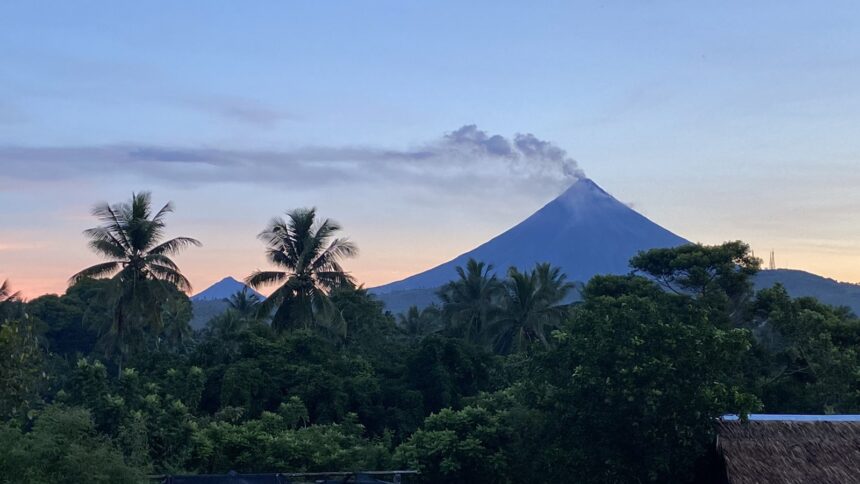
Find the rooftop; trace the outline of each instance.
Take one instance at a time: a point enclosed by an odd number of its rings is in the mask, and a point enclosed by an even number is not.
[[[717,450],[724,463],[727,480],[733,484],[776,483],[801,483],[812,482],[824,484],[834,483],[860,482],[860,415],[751,415],[748,422],[741,421],[735,416],[724,417],[718,424]]]
[[[751,421],[781,421],[804,422],[860,422],[860,415],[856,414],[830,415],[812,415],[790,414],[750,414],[747,418]],[[727,421],[736,421],[741,419],[738,415],[725,415],[720,420]]]

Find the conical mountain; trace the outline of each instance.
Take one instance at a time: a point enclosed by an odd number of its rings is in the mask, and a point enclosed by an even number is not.
[[[228,276],[219,281],[197,294],[191,297],[192,301],[222,300],[229,298],[238,292],[246,289],[249,294],[253,294],[264,300],[266,298],[257,291],[232,277]]]
[[[682,245],[689,241],[658,225],[608,194],[590,179],[584,178],[577,181],[558,197],[517,225],[478,247],[438,266],[405,279],[375,288],[373,292],[380,294],[438,287],[456,277],[455,267],[464,265],[471,258],[493,264],[499,274],[512,266],[522,269],[530,269],[538,262],[548,262],[561,268],[572,281],[586,281],[596,274],[623,274],[629,272],[629,259],[641,250]]]

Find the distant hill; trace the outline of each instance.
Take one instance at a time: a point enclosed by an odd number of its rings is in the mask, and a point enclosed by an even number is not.
[[[558,197],[517,225],[478,247],[436,267],[402,280],[374,288],[370,291],[381,297],[385,294],[404,291],[403,296],[424,298],[419,289],[434,289],[455,278],[457,266],[465,266],[466,261],[471,258],[493,264],[500,275],[512,266],[522,269],[531,269],[536,263],[547,262],[561,268],[572,281],[586,281],[597,274],[621,274],[629,272],[628,261],[641,250],[682,245],[688,241],[658,225],[608,194],[590,179],[584,178],[577,181]]]
[[[803,271],[787,269],[778,269],[762,271],[755,278],[756,290],[771,287],[777,283],[781,283],[792,297],[811,296],[827,304],[835,306],[845,306],[851,308],[854,313],[860,315],[860,285],[856,284],[841,282]]]
[[[228,276],[219,281],[197,294],[191,297],[191,301],[214,300],[226,299],[237,293],[245,289],[251,294],[255,294],[262,299],[266,298],[261,294],[245,284],[233,278]]]
[[[804,271],[787,269],[760,271],[753,280],[755,289],[759,290],[771,287],[777,283],[781,283],[792,297],[812,296],[828,305],[849,307],[856,314],[860,315],[860,284],[840,282]],[[435,294],[438,288],[406,290],[380,294],[376,294],[377,298],[385,304],[386,309],[395,314],[403,313],[413,305],[422,308],[439,301]]]
[[[213,300],[215,299],[205,299],[203,300],[192,300],[192,310],[193,316],[190,322],[191,327],[196,330],[204,328],[211,319],[224,313],[229,307],[229,303],[227,299]]]
[[[209,320],[223,313],[229,306],[228,299],[235,294],[245,289],[251,294],[257,295],[261,300],[266,298],[263,295],[241,282],[231,277],[226,277],[190,298],[192,302],[193,315],[190,325],[195,329],[200,329],[204,327]]]
[[[424,308],[429,306],[434,303],[439,303],[439,299],[436,295],[437,288],[426,288],[422,289],[414,289],[402,290],[384,293],[377,293],[373,295],[384,304],[386,310],[394,314],[398,314],[405,313],[410,307],[415,306],[419,308]]]

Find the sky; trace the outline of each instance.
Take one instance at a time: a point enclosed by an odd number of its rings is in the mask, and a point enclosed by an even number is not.
[[[337,220],[361,251],[345,267],[369,287],[396,280],[441,263],[508,229],[558,195],[577,177],[586,176],[654,221],[688,239],[710,244],[739,239],[749,242],[760,257],[775,250],[777,265],[806,270],[843,281],[860,282],[860,47],[860,2],[757,1],[451,2],[355,1],[304,2],[132,1],[21,1],[0,2],[0,276],[27,297],[64,292],[69,275],[100,260],[88,250],[82,231],[97,224],[89,212],[95,202],[122,202],[136,191],[151,191],[156,204],[172,201],[177,209],[168,220],[168,235],[194,236],[204,242],[175,259],[198,291],[227,275],[240,278],[267,266],[258,234],[270,219],[291,208],[315,206],[322,216]]]

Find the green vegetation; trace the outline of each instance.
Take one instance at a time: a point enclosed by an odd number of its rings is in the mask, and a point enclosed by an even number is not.
[[[8,281],[3,281],[3,283],[0,283],[0,306],[6,303],[14,300],[18,297],[18,293],[13,293],[9,286]]]
[[[71,281],[110,276],[113,283],[102,295],[107,300],[112,316],[100,330],[101,342],[107,355],[115,360],[121,375],[123,361],[132,352],[139,349],[149,335],[157,341],[163,337],[173,344],[182,344],[188,333],[182,326],[185,312],[190,320],[190,310],[180,291],[190,291],[191,285],[170,257],[186,247],[201,245],[196,239],[179,237],[162,242],[166,215],[173,211],[170,202],[153,215],[150,193],[133,194],[130,202],[112,205],[102,203],[95,206],[92,213],[103,224],[85,231],[91,250],[110,260],[87,268],[72,276]]]
[[[0,321],[13,316],[12,312],[17,309],[19,309],[17,303],[20,295],[16,292],[12,292],[8,281],[3,281],[0,285]]]
[[[336,288],[353,285],[353,279],[341,268],[340,259],[357,254],[357,248],[348,240],[334,237],[341,227],[329,219],[324,220],[317,225],[315,209],[297,209],[287,213],[289,221],[276,217],[258,237],[267,244],[266,256],[269,261],[285,270],[279,271],[256,271],[247,278],[247,283],[255,288],[275,284],[281,284],[261,305],[261,311],[267,315],[273,311],[271,321],[272,327],[279,331],[300,327],[306,329],[317,324],[330,330],[343,329],[343,320],[330,302],[329,293]]]
[[[755,293],[749,280],[759,266],[743,242],[653,250],[634,257],[630,276],[597,276],[582,288],[581,302],[566,304],[573,287],[558,269],[543,263],[529,270],[510,269],[502,279],[481,261],[469,261],[440,292],[441,307],[415,308],[396,318],[342,269],[341,260],[356,253],[354,245],[335,235],[341,227],[329,220],[318,221],[314,210],[294,210],[261,233],[269,260],[281,270],[255,273],[247,280],[254,285],[277,284],[273,297],[263,302],[244,292],[231,297],[229,309],[192,333],[186,280],[168,256],[196,241],[184,237],[161,243],[168,206],[152,215],[148,193],[120,205],[101,205],[94,211],[104,225],[87,231],[91,247],[111,260],[77,274],[64,296],[47,295],[23,303],[3,284],[0,290],[0,474],[34,482],[140,482],[147,473],[261,472],[417,468],[422,482],[503,483],[576,480],[585,483],[690,481],[713,436],[713,419],[723,414],[755,411],[810,413],[860,413],[860,320],[845,309],[829,307],[809,298],[791,299],[780,286]]]
[[[0,467],[3,471],[5,482],[25,482],[34,484],[77,483],[129,484],[141,482],[143,477],[142,469],[127,464],[123,455],[111,439],[97,432],[89,412],[80,408],[63,409],[56,406],[48,406],[41,411],[28,432],[23,432],[19,427],[7,424],[0,427]]]

